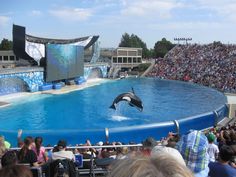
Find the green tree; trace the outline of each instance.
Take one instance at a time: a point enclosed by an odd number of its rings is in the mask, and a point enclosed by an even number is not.
[[[131,47],[130,35],[127,33],[126,33],[122,35],[121,41],[119,45],[119,47]]]
[[[133,34],[129,35],[130,34],[126,33],[122,35],[121,41],[119,45],[119,47],[130,47],[141,48],[144,50],[142,51],[143,57],[148,57],[149,53],[149,50],[147,48],[146,43],[143,42],[138,36]]]
[[[174,47],[174,43],[173,45],[170,41],[166,40],[166,38],[162,38],[162,40],[161,41],[157,41],[155,44],[154,49],[154,53],[155,57],[161,57],[163,58],[167,52],[173,48]]]
[[[12,50],[13,49],[13,45],[12,41],[11,41],[7,39],[3,38],[3,39],[0,44],[0,50]]]

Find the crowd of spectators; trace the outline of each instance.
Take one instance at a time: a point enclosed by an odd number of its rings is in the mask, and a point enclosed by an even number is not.
[[[214,88],[224,92],[228,92],[235,93],[236,91],[236,45],[224,44],[219,43],[221,42],[216,42],[206,45],[191,44],[185,45],[177,45],[171,50],[166,54],[164,58],[159,58],[155,59],[155,65],[151,72],[146,76],[153,77],[158,77],[163,79],[178,80],[197,83],[206,86]]]
[[[5,169],[9,170],[10,166],[15,169],[20,164],[28,164],[31,166],[39,167],[45,170],[48,168],[49,164],[53,164],[53,168],[57,168],[58,160],[68,159],[70,163],[70,172],[69,176],[76,177],[76,155],[82,156],[84,161],[83,168],[91,168],[91,159],[99,160],[103,160],[104,167],[109,170],[108,177],[127,177],[125,176],[136,177],[142,176],[173,177],[177,176],[181,177],[236,177],[236,122],[220,128],[215,127],[205,131],[191,130],[185,134],[181,135],[170,132],[166,137],[157,142],[154,138],[149,137],[142,142],[142,146],[137,146],[127,147],[118,145],[124,145],[120,142],[99,142],[93,145],[87,139],[84,144],[79,144],[70,150],[65,140],[59,140],[56,146],[50,149],[45,148],[42,144],[43,140],[40,136],[35,138],[29,137],[25,137],[23,143],[20,143],[20,150],[14,151],[10,149],[6,140],[1,135],[0,144],[0,157],[1,161],[0,174],[12,176]],[[19,167],[29,176],[27,170],[23,167]],[[130,145],[137,145],[133,142],[130,142]],[[47,171],[44,175],[47,176]]]

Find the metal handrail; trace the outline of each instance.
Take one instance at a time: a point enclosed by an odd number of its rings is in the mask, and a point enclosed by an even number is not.
[[[82,146],[84,145],[80,146],[69,146],[65,148],[68,149],[87,149],[92,148],[96,149],[101,148],[111,148],[126,147],[141,147],[144,145],[140,144],[131,144],[133,145],[128,144],[126,145],[105,145],[101,146],[97,145],[91,146]],[[16,147],[14,148],[10,148],[10,150],[19,150],[22,148]],[[45,147],[45,149],[50,150],[54,148],[55,146],[53,147]]]

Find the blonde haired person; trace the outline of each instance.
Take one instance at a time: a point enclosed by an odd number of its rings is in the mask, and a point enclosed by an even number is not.
[[[4,136],[1,136],[0,134],[0,159],[2,157],[7,150],[6,146],[5,145],[5,140]]]
[[[143,156],[139,156],[132,158],[123,159],[118,161],[112,165],[111,169],[111,173],[108,174],[108,177],[194,177],[190,170],[185,166],[181,164],[175,159],[171,156],[166,153],[165,153],[155,156],[151,157]]]

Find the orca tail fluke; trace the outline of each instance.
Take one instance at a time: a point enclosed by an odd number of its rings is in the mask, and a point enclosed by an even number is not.
[[[116,108],[114,104],[112,104],[109,108],[116,110]]]

